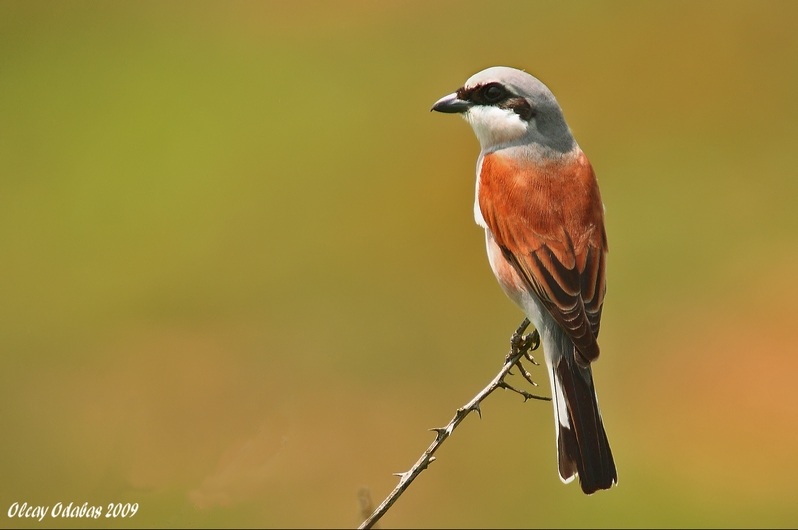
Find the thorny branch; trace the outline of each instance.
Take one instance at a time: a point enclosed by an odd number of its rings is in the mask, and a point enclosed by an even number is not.
[[[511,351],[506,357],[503,367],[493,380],[465,405],[457,410],[453,418],[445,427],[429,429],[437,434],[435,439],[409,471],[394,474],[400,477],[399,483],[394,489],[369,517],[360,525],[359,529],[371,529],[409,486],[417,476],[435,460],[434,454],[446,439],[452,434],[454,430],[465,418],[468,414],[475,410],[481,418],[480,405],[490,394],[498,388],[510,390],[524,397],[524,401],[531,399],[550,401],[551,398],[535,395],[513,387],[504,380],[514,366],[518,367],[523,377],[532,385],[536,386],[529,373],[521,364],[523,357],[536,365],[538,364],[529,352],[538,348],[540,344],[540,337],[536,330],[526,335],[524,333],[530,323],[528,319],[524,320],[511,337]]]

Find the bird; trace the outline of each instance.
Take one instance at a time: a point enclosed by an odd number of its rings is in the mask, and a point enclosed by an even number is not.
[[[597,400],[591,365],[599,356],[598,334],[606,290],[607,237],[604,222],[604,207],[593,167],[575,140],[555,96],[540,80],[525,71],[505,66],[494,66],[474,74],[458,90],[439,99],[430,110],[461,115],[471,126],[482,148],[477,159],[474,215],[476,223],[484,229],[489,264],[505,294],[521,308],[540,336],[552,391],[559,478],[566,484],[578,476],[582,491],[589,495],[617,484],[617,472]]]

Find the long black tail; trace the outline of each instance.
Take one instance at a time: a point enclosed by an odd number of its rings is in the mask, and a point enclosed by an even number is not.
[[[577,473],[582,490],[587,494],[591,494],[598,490],[607,489],[617,483],[617,472],[598,406],[590,365],[584,367],[577,364],[574,358],[573,344],[570,344],[570,351],[564,351],[550,359],[551,380],[556,422],[559,469],[560,478],[565,482],[570,482]]]

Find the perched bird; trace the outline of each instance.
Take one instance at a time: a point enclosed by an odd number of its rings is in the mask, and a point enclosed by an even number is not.
[[[485,229],[488,258],[494,274],[506,294],[521,307],[540,335],[553,395],[559,476],[567,484],[577,476],[586,495],[617,484],[617,473],[598,405],[590,364],[599,357],[598,333],[606,288],[605,260],[608,249],[604,221],[604,210],[593,168],[573,137],[554,95],[540,80],[522,71],[507,67],[492,67],[475,74],[457,91],[438,100],[431,109],[442,113],[459,113],[470,123],[482,148],[477,163],[474,214],[476,223]]]

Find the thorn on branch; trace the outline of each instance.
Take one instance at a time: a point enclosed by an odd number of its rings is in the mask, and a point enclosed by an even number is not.
[[[446,428],[432,428],[428,430],[436,433],[436,441],[441,441],[447,436],[448,436]]]
[[[498,386],[501,388],[517,393],[523,397],[525,402],[531,399],[547,401],[551,401],[551,398],[548,397],[535,395],[521,389],[516,388],[509,384],[504,381],[501,381]]]

